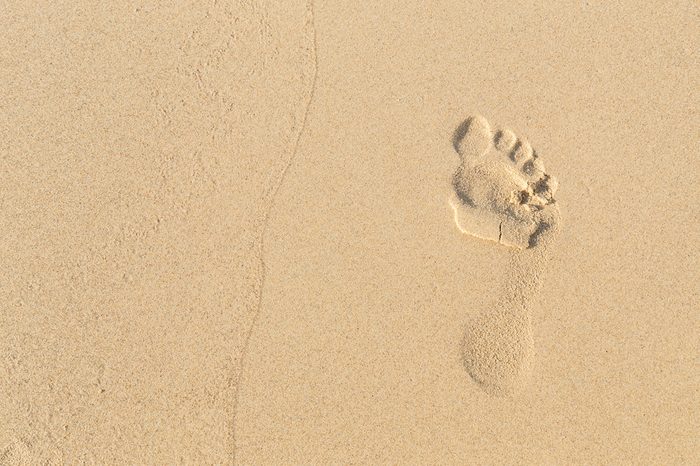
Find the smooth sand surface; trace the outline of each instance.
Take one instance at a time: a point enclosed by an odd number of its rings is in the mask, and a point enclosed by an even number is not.
[[[0,151],[0,175],[2,272],[0,326],[0,440],[0,458],[9,463],[38,464],[43,461],[68,464],[224,464],[234,455],[234,416],[242,350],[259,304],[261,280],[260,240],[271,199],[292,156],[308,103],[315,69],[310,9],[302,2],[260,4],[256,2],[21,2],[5,2],[0,9]]]
[[[0,464],[695,464],[700,424],[698,221],[698,6],[692,2],[432,2],[246,2],[218,0],[203,4],[123,2],[118,5],[12,2],[0,12],[0,205],[3,267],[0,288]],[[467,191],[487,179],[484,200],[511,181],[499,160],[485,173],[476,161],[459,171],[479,139],[455,145],[455,134],[470,115],[483,115],[493,130],[492,154],[502,150],[498,130],[532,146],[549,173],[558,179],[556,228],[524,249],[500,244],[457,224],[451,201],[459,185]]]

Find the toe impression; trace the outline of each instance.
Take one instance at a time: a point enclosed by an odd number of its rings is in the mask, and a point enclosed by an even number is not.
[[[464,163],[474,162],[480,158],[490,149],[493,139],[491,128],[487,120],[479,114],[468,118],[456,131],[453,141],[455,149]]]
[[[507,129],[496,132],[495,141],[495,146],[499,151],[508,153],[513,149],[517,141],[517,138],[513,132]]]

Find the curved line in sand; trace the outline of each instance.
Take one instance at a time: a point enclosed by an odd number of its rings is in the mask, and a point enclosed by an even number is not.
[[[300,144],[301,138],[306,128],[311,106],[316,90],[318,74],[318,48],[314,0],[310,0],[307,4],[311,20],[314,66],[309,94],[301,124],[291,154],[278,178],[277,182],[273,184],[272,190],[265,193],[262,198],[269,198],[269,204],[265,213],[259,238],[256,243],[260,265],[260,278],[258,300],[253,319],[245,336],[239,362],[238,377],[235,389],[230,440],[232,447],[232,464],[236,465],[236,456],[237,450],[236,439],[237,417],[239,405],[241,378],[247,357],[250,340],[257,323],[261,310],[266,273],[266,265],[264,261],[264,239],[272,208],[278,192],[292,163],[296,157]]]

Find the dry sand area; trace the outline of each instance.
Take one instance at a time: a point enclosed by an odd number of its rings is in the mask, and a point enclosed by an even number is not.
[[[339,0],[65,1],[3,0],[0,11],[0,465],[81,464],[698,464],[700,447],[700,120],[698,116],[700,5],[695,1],[373,1]]]

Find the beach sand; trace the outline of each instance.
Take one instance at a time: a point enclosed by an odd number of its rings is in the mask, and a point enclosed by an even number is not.
[[[0,14],[0,205],[3,267],[0,292],[0,464],[695,464],[700,426],[698,197],[698,6],[691,2],[433,2],[246,2],[218,0],[200,4],[125,2],[114,5],[10,2]]]

